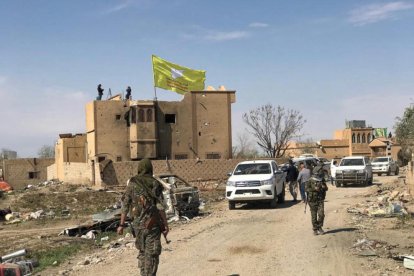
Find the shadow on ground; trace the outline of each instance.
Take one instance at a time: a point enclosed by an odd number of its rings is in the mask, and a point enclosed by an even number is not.
[[[251,202],[253,203],[248,203],[236,204],[236,210],[246,210],[265,209],[271,209],[268,203]],[[278,203],[276,209],[282,209],[291,207],[298,204],[302,204],[304,207],[304,204],[299,200],[295,202],[291,201],[286,201],[283,203]]]
[[[325,234],[331,234],[343,232],[352,232],[359,229],[356,228],[352,228],[352,227],[350,228],[342,228],[334,229],[327,231],[325,231]]]

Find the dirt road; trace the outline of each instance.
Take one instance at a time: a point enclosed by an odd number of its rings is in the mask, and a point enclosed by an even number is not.
[[[211,216],[183,225],[174,225],[169,237],[172,241],[170,245],[163,244],[164,251],[161,256],[158,275],[370,275],[361,265],[363,261],[355,256],[351,255],[349,250],[356,238],[356,229],[346,227],[349,216],[346,212],[346,208],[357,201],[355,196],[365,192],[367,188],[337,188],[330,186],[325,204],[326,216],[324,229],[328,232],[322,236],[314,236],[311,228],[310,213],[304,214],[304,203],[292,204],[288,195],[286,204],[280,204],[277,209],[268,209],[263,206],[246,206],[230,212],[227,208],[227,203],[223,202],[218,205]],[[129,250],[124,252],[118,257],[78,271],[70,275],[137,275],[136,260],[136,250]]]

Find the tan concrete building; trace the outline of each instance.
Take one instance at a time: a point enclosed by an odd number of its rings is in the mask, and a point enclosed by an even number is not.
[[[333,139],[320,140],[319,144],[311,145],[306,145],[298,143],[291,143],[292,147],[289,148],[289,153],[294,154],[291,156],[298,156],[303,153],[303,149],[314,149],[314,155],[330,159],[337,158],[341,158],[346,156],[359,155],[371,157],[390,155],[396,160],[398,152],[401,148],[399,145],[395,144],[394,139],[389,139],[382,137],[374,138],[373,134],[374,128],[366,126],[365,121],[357,120],[346,122],[346,128],[341,130],[335,130]],[[386,149],[388,145],[388,152]]]
[[[78,135],[61,135],[56,146],[56,164],[50,168],[50,175],[64,181],[74,176],[69,172],[76,166],[76,174],[86,182],[95,183],[109,162],[119,162],[137,160],[144,158],[159,159],[232,159],[231,104],[235,102],[235,91],[215,90],[202,91],[192,91],[185,94],[183,100],[174,102],[168,101],[132,100],[124,100],[118,95],[104,101],[92,101],[86,105],[86,134]]]

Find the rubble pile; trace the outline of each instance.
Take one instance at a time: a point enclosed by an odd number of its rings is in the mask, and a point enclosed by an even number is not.
[[[360,203],[354,206],[347,209],[348,213],[358,214],[362,215],[366,215],[372,217],[390,217],[404,215],[408,215],[408,210],[404,207],[404,203],[412,202],[412,197],[406,189],[402,192],[395,190],[391,191],[390,189],[383,190],[381,189],[377,191],[377,195],[376,200],[372,200],[368,199],[365,203]]]

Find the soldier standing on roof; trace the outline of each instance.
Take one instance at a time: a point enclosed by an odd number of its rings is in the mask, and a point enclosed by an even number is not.
[[[131,98],[131,91],[132,91],[130,86],[128,86],[126,90],[127,93],[126,94],[125,99],[130,100]]]
[[[104,89],[103,89],[101,84],[99,84],[97,88],[98,94],[97,100],[101,100],[102,98]]]
[[[128,180],[126,191],[123,198],[120,225],[117,230],[118,234],[122,235],[125,226],[126,215],[132,207],[133,223],[133,228],[136,239],[136,247],[139,251],[138,260],[138,265],[142,276],[155,276],[156,274],[159,262],[159,256],[161,253],[161,233],[166,237],[169,231],[162,194],[162,187],[153,177],[153,168],[150,159],[144,159],[139,162],[137,175]]]

